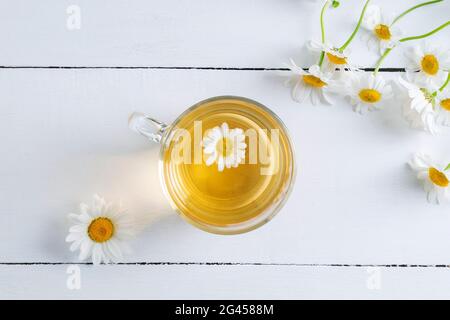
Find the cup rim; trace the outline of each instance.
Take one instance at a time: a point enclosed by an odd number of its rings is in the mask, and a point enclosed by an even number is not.
[[[289,131],[283,121],[270,109],[264,105],[252,99],[240,96],[228,95],[222,95],[220,96],[215,96],[199,101],[184,111],[173,121],[167,127],[162,137],[161,142],[159,161],[159,177],[163,190],[164,195],[168,200],[173,210],[190,224],[204,231],[215,234],[224,235],[232,235],[245,233],[256,229],[264,225],[275,217],[287,201],[291,193],[296,180],[297,168],[295,151]],[[290,178],[288,185],[279,193],[280,200],[265,209],[262,213],[255,217],[241,223],[223,226],[217,226],[197,221],[184,214],[178,207],[169,192],[167,186],[164,174],[164,153],[167,146],[166,142],[172,131],[181,120],[188,114],[192,112],[199,107],[207,103],[225,99],[233,99],[248,102],[257,106],[266,112],[277,121],[284,132],[292,155],[292,162]]]

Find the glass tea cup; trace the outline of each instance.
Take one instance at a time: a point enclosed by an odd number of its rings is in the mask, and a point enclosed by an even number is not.
[[[220,96],[207,99],[194,105],[181,114],[172,124],[168,125],[140,113],[133,113],[128,120],[130,128],[160,145],[159,171],[161,184],[165,195],[173,208],[189,223],[205,231],[218,234],[235,234],[247,232],[257,228],[270,221],[286,202],[295,180],[295,159],[292,144],[286,128],[280,119],[271,111],[260,103],[246,98],[234,96]]]

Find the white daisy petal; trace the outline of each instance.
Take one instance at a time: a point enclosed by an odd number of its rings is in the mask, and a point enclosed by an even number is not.
[[[286,68],[287,66],[291,71],[293,74],[298,75],[302,75],[307,74],[301,67],[297,66],[293,59],[290,59],[290,64],[286,64]]]
[[[314,90],[311,94],[311,101],[313,105],[318,105],[320,102],[321,101],[319,96],[320,92],[315,92]]]
[[[102,247],[100,243],[95,243],[92,249],[92,261],[94,265],[99,265],[102,261],[103,260]]]
[[[86,240],[81,243],[80,249],[79,260],[82,261],[86,260],[86,259],[92,255],[92,253],[91,251],[94,243],[91,241],[86,239]]]
[[[218,164],[218,169],[221,173],[224,169],[224,160],[223,156],[219,156],[217,164]]]
[[[83,236],[84,235],[80,232],[72,232],[66,237],[65,241],[67,242],[71,242],[81,239]]]
[[[308,49],[314,52],[319,52],[326,51],[329,47],[325,44],[321,43],[321,42],[313,40],[309,40],[306,45]]]
[[[89,215],[90,211],[89,210],[89,206],[87,204],[83,203],[81,203],[80,206],[80,213],[83,214]]]
[[[225,167],[229,169],[230,167],[231,169],[232,164],[236,163],[235,162],[232,156],[229,156],[225,158]]]
[[[106,244],[108,248],[111,253],[116,259],[121,260],[123,259],[123,255],[119,246],[116,241],[112,240],[106,243]]]
[[[223,123],[222,123],[221,127],[222,131],[222,135],[224,136],[228,136],[229,128],[227,123],[225,122]]]
[[[207,166],[211,166],[216,160],[216,156],[210,156],[206,159],[205,163]]]
[[[448,89],[443,91],[439,91],[436,98],[436,102],[435,106],[436,110],[436,121],[438,124],[446,126],[450,126],[450,89],[449,91]]]
[[[215,152],[216,148],[217,147],[213,144],[215,143],[205,143],[205,146],[203,150],[204,150],[204,153],[209,154],[211,154]]]
[[[292,91],[292,97],[294,101],[301,103],[305,101],[306,99],[310,97],[311,93],[311,88],[307,86],[300,80],[299,80],[295,86]]]
[[[71,227],[70,226],[69,232],[72,233],[85,233],[86,231],[86,226],[81,224],[77,224],[79,225],[75,225]]]
[[[79,249],[83,239],[79,238],[81,239],[78,239],[73,242],[72,243],[70,247],[70,251],[73,252]]]

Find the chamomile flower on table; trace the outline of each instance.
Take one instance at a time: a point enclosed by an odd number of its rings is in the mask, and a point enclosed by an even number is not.
[[[449,167],[445,167],[433,161],[429,156],[422,154],[415,154],[409,164],[412,170],[417,174],[417,178],[422,181],[424,189],[427,194],[427,198],[429,202],[440,204],[450,199],[450,174]]]
[[[69,234],[66,238],[66,242],[71,242],[70,250],[75,251],[79,250],[79,260],[83,261],[90,258],[95,266],[101,263],[120,262],[123,257],[123,253],[130,250],[126,242],[135,235],[136,230],[134,221],[124,209],[111,203],[108,203],[102,198],[94,194],[91,206],[83,203],[80,206],[80,214],[70,213],[69,218],[73,224],[69,230]]]
[[[330,89],[333,83],[332,79],[333,73],[326,71],[322,71],[318,65],[313,65],[306,71],[299,67],[291,59],[291,64],[288,66],[291,72],[290,77],[286,82],[286,84],[291,86],[291,93],[293,100],[302,103],[309,98],[314,106],[322,102],[329,105],[333,104],[332,96],[333,92]]]
[[[407,58],[407,76],[409,80],[424,86],[429,86],[433,88],[439,88],[445,80],[447,72],[450,68],[450,50],[444,50],[438,47],[433,46],[427,42],[420,43],[421,44],[407,50],[405,54]]]
[[[240,163],[245,162],[245,150],[246,152],[245,134],[241,128],[230,129],[227,123],[225,122],[220,126],[214,127],[206,132],[202,142],[203,146],[203,152],[206,157],[205,163],[208,167],[216,163],[219,171],[221,172],[226,168],[238,167]]]
[[[436,120],[436,114],[434,109],[435,103],[435,98],[433,92],[426,88],[418,86],[412,83],[407,81],[400,77],[398,81],[400,88],[406,91],[406,93],[402,99],[402,107],[403,115],[412,128],[423,130],[435,135],[438,132]]]
[[[372,5],[367,8],[366,14],[363,19],[362,24],[363,28],[367,31],[363,37],[367,42],[369,49],[383,53],[387,49],[395,47],[400,39],[401,34],[400,29],[393,25],[394,18],[387,15],[382,12],[380,7]]]
[[[312,51],[318,53],[324,52],[324,68],[329,71],[345,71],[345,69],[356,69],[349,62],[350,49],[345,49],[341,51],[337,47],[332,45],[328,43],[321,43],[317,41],[312,40],[307,43],[307,47]]]
[[[436,110],[436,119],[437,123],[446,126],[450,126],[450,90],[446,90],[442,91],[438,91],[436,98],[435,108]]]
[[[383,109],[389,102],[392,97],[392,88],[390,84],[387,84],[385,80],[380,76],[376,76],[372,73],[360,72],[350,72],[348,79],[348,83],[345,87],[345,95],[348,96],[353,107],[354,111],[362,114],[371,111]]]

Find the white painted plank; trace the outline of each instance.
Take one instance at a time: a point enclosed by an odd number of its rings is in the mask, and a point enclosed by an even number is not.
[[[0,266],[0,299],[450,299],[450,270],[446,268],[357,268],[351,267],[339,268],[335,267],[241,266],[104,266],[100,267],[80,266],[80,290],[70,290],[67,286],[68,278],[74,274],[73,269],[69,269],[70,276],[67,272],[68,266]]]
[[[134,243],[135,252],[127,261],[221,261],[256,262],[418,264],[447,264],[450,260],[450,240],[448,207],[427,204],[423,191],[405,164],[413,152],[423,150],[443,159],[450,159],[449,134],[437,137],[410,130],[401,118],[396,104],[382,112],[361,116],[352,112],[349,105],[341,101],[334,107],[316,107],[294,103],[279,77],[274,72],[139,70],[20,70],[0,71],[0,135],[3,139],[0,163],[0,261],[5,262],[46,261],[75,261],[76,257],[68,251],[64,238],[66,231],[66,213],[77,210],[78,202],[87,201],[94,192],[111,199],[121,198],[133,213],[155,220]],[[128,131],[126,118],[134,110],[144,111],[161,120],[168,122],[194,103],[208,97],[223,94],[244,95],[266,104],[284,120],[291,133],[296,148],[299,171],[295,187],[288,203],[275,219],[260,229],[240,236],[216,236],[193,228],[171,212],[158,184],[157,173],[157,146]]]
[[[320,36],[319,13],[320,1],[238,0],[217,1],[201,0],[194,1],[184,0],[138,0],[131,2],[116,0],[39,1],[13,0],[2,0],[0,4],[0,36],[3,45],[0,51],[0,65],[37,65],[41,66],[56,65],[79,66],[204,66],[227,67],[279,67],[291,57],[298,58],[305,66],[310,63],[303,46],[306,41],[313,38],[318,40]],[[327,12],[326,21],[328,39],[336,45],[342,45],[353,30],[363,4],[360,0],[341,1],[341,8]],[[415,35],[427,32],[448,20],[447,14],[450,10],[449,0],[437,5],[421,9],[406,17],[398,23],[406,35]],[[368,52],[359,35],[352,46],[356,63],[365,66],[373,65],[377,56]],[[398,13],[422,1],[419,0],[397,1],[380,0],[373,3],[381,5],[387,12]],[[79,6],[81,14],[81,29],[71,30],[67,28],[67,8],[71,5]],[[403,55],[398,50],[387,59],[386,66],[404,67]],[[433,37],[433,42],[445,44],[448,38],[448,30]]]

